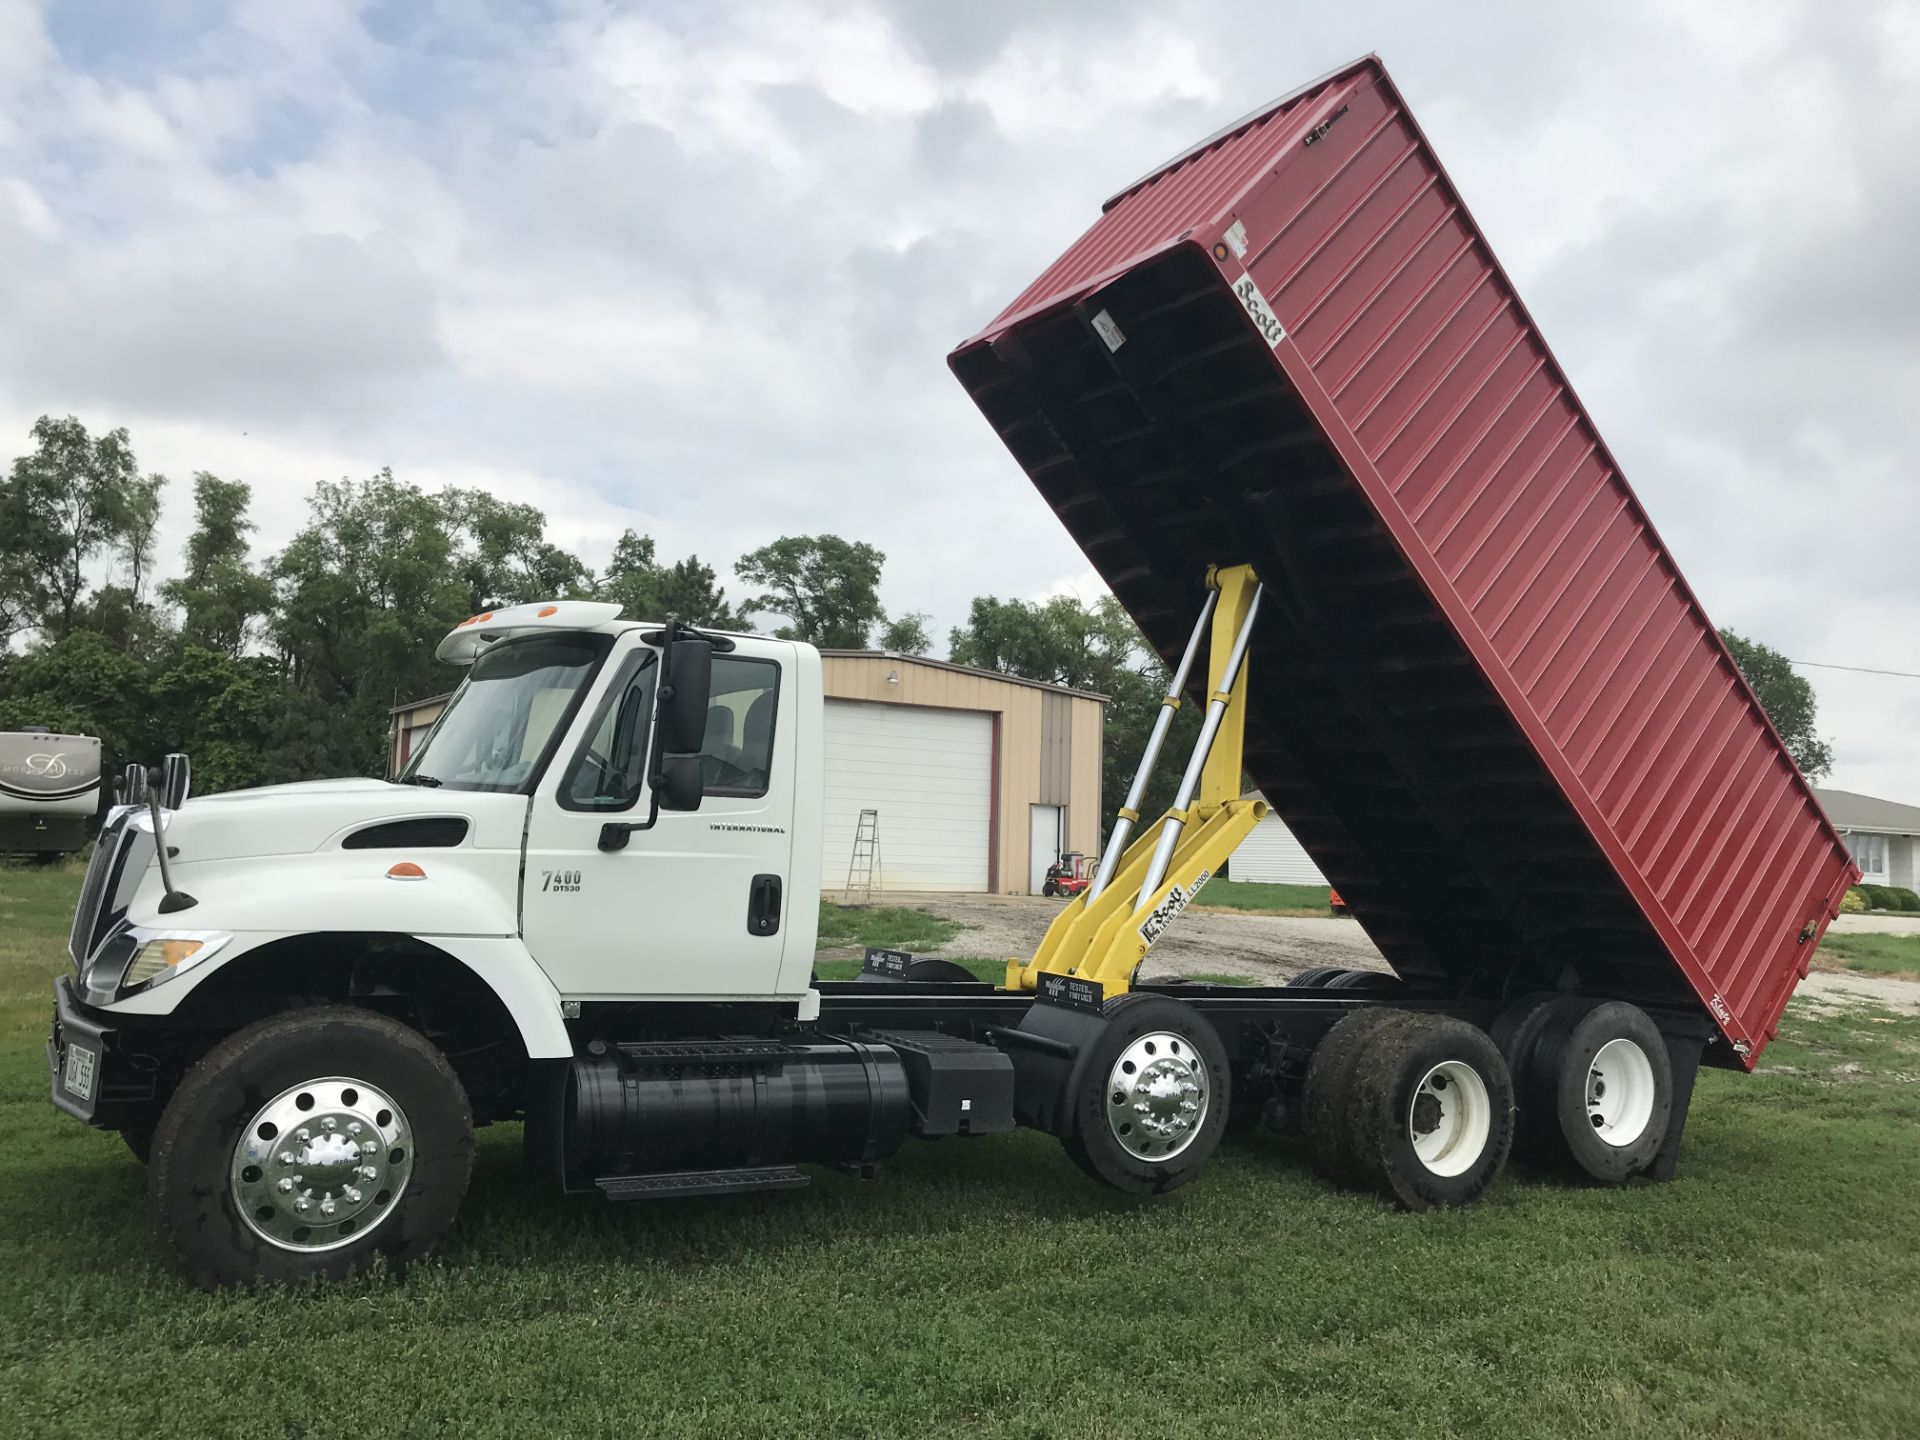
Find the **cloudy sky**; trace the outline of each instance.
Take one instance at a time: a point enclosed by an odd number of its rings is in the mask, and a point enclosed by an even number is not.
[[[1772,1],[1341,5],[995,0],[864,3],[191,3],[187,0],[0,0],[0,433],[19,450],[42,411],[131,428],[142,464],[176,480],[163,546],[177,549],[195,469],[251,481],[265,551],[293,533],[314,480],[392,469],[420,485],[469,484],[545,508],[555,538],[599,564],[627,525],[719,565],[782,533],[834,531],[884,548],[888,607],[929,612],[941,637],[975,594],[1096,593],[1087,567],[944,369],[944,359],[1087,225],[1105,195],[1224,122],[1365,50],[1382,53],[1711,615],[1803,659],[1920,672],[1920,516],[1908,444],[1920,383],[1920,5]],[[1920,803],[1920,682],[1810,669],[1839,762],[1830,783]]]

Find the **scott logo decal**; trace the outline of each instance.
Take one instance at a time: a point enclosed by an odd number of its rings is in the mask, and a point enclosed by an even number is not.
[[[1211,871],[1201,871],[1189,889],[1175,884],[1162,901],[1138,928],[1138,933],[1147,945],[1151,946],[1189,904],[1211,877]]]
[[[1286,336],[1286,332],[1250,273],[1242,275],[1233,287],[1233,292],[1271,348],[1276,347]]]

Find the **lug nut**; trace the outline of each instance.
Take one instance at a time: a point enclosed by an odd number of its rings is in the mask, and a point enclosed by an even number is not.
[[[291,1179],[284,1177],[277,1182],[277,1188],[280,1193],[285,1194],[291,1193],[294,1187]]]
[[[304,1197],[296,1199],[293,1203],[294,1210],[298,1213],[306,1213],[310,1208],[311,1201]]]
[[[344,1188],[343,1193],[346,1200],[351,1203],[359,1203],[362,1198],[362,1192],[356,1187],[349,1186]]]
[[[337,1121],[332,1117],[326,1117],[320,1122],[321,1128],[325,1131],[334,1131],[337,1127]]]
[[[337,1205],[330,1194],[321,1200],[320,1205],[320,1210],[323,1215],[329,1215],[333,1214]]]
[[[277,1157],[278,1161],[281,1165],[290,1165],[294,1163],[295,1157],[291,1151],[280,1151]]]
[[[309,1142],[312,1138],[310,1129],[303,1127],[296,1132],[296,1139],[302,1142]]]
[[[363,1127],[359,1121],[354,1121],[349,1123],[346,1128],[349,1135],[358,1135],[362,1133]]]
[[[361,1148],[363,1154],[370,1156],[377,1154],[379,1147],[375,1141],[369,1140],[362,1143]]]

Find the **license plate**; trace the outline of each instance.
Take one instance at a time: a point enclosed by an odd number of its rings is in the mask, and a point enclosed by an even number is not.
[[[66,1053],[63,1082],[64,1088],[73,1096],[84,1101],[92,1101],[98,1058],[95,1052],[76,1044],[69,1044]]]

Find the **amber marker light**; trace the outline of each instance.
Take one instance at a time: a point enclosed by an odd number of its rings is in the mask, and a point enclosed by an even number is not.
[[[418,864],[410,861],[401,861],[392,865],[386,873],[389,879],[409,881],[426,879],[426,873]]]

